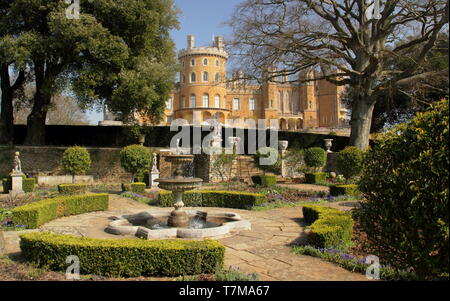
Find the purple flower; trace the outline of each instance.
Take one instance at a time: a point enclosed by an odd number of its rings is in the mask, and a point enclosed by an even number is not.
[[[328,195],[327,197],[328,201],[333,201],[334,199],[335,198],[331,195]]]

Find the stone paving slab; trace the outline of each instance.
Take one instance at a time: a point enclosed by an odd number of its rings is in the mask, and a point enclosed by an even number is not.
[[[336,280],[360,280],[368,280],[365,276],[358,273],[353,273],[333,264],[313,257],[296,255],[291,252],[291,245],[305,238],[301,207],[275,209],[268,211],[252,211],[235,209],[215,208],[192,208],[212,212],[230,212],[239,214],[244,219],[250,220],[252,224],[252,229],[217,238],[226,248],[225,259],[225,266],[239,267],[241,271],[248,273],[258,272],[260,280],[274,281],[315,280],[325,281]],[[65,217],[50,222],[44,225],[38,230],[32,230],[13,232],[5,232],[6,253],[20,252],[19,243],[19,237],[23,232],[45,231],[91,237],[120,239],[124,237],[108,234],[103,231],[114,216],[141,212],[145,210],[160,212],[171,212],[171,208],[150,207],[141,203],[115,195],[110,195],[109,211],[103,212],[93,212],[76,216]]]

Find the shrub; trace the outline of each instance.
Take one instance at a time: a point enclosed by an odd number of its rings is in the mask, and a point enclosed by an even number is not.
[[[72,175],[73,176],[78,175],[85,174],[88,169],[90,168],[91,162],[90,154],[86,148],[75,146],[76,147],[71,147],[65,150],[62,160],[62,164],[63,170]]]
[[[336,166],[339,173],[343,174],[346,179],[352,178],[356,176],[359,176],[362,170],[362,166],[364,157],[364,152],[357,147],[351,146],[345,148],[345,149],[338,153],[336,160]]]
[[[248,209],[254,206],[260,205],[268,201],[267,200],[266,195],[261,194],[241,192],[219,191],[196,190],[194,191],[189,191],[184,194],[184,199],[183,201],[187,207],[220,207],[225,208]],[[168,191],[160,191],[159,196],[159,200],[160,206],[167,207],[172,207],[174,201],[172,193]]]
[[[276,176],[274,175],[257,175],[251,177],[254,184],[259,185],[265,187],[270,187],[275,185],[276,183]]]
[[[421,113],[406,123],[396,126],[378,138],[373,149],[367,156],[360,182],[360,189],[367,200],[354,214],[359,229],[367,234],[368,243],[374,253],[387,263],[400,268],[413,268],[421,278],[432,277],[449,272],[449,168],[449,104],[447,99],[434,104],[431,110]]]
[[[125,191],[130,191],[136,193],[141,194],[145,193],[146,183],[123,183],[122,186],[122,190]]]
[[[358,196],[361,194],[358,188],[358,185],[353,184],[349,184],[347,185],[331,185],[330,188],[330,195],[335,196],[343,195]]]
[[[304,156],[305,164],[310,168],[314,170],[320,170],[325,164],[327,159],[327,155],[326,151],[321,148],[317,147],[311,147],[313,148],[309,148],[304,151]]]
[[[62,271],[67,270],[66,258],[71,255],[79,256],[80,264],[80,272],[84,274],[92,274],[113,277],[165,276],[173,276],[212,273],[223,267],[225,248],[219,242],[212,240],[191,241],[187,240],[153,240],[131,239],[98,239],[37,232],[22,235],[20,243],[22,253],[27,260],[40,266],[46,266],[53,270]]]
[[[26,176],[23,176],[22,185],[22,190],[26,193],[30,193],[34,191],[35,190],[36,180],[35,178],[26,178]],[[6,194],[12,189],[12,181],[11,177],[7,177],[9,178],[3,178],[2,181],[3,189],[3,193]]]
[[[144,172],[149,169],[149,166],[151,162],[151,158],[150,153],[147,148],[141,145],[131,145],[122,149],[120,153],[120,158],[121,166],[128,172],[132,174],[132,182],[137,175]]]
[[[308,243],[314,246],[322,248],[334,248],[340,250],[346,250],[351,246],[353,229],[353,220],[350,215],[350,214],[340,210],[328,207],[309,205],[303,207],[303,215],[306,222],[310,223],[312,224],[308,227],[311,231],[307,239]]]
[[[109,194],[92,194],[90,195],[64,196],[40,201],[17,207],[12,210],[12,220],[14,224],[20,224],[25,225],[29,229],[34,229],[52,220],[65,216],[76,215],[89,212],[108,210]]]
[[[318,184],[326,182],[326,181],[328,174],[324,172],[319,172],[315,173],[306,173],[305,176],[305,182],[309,184]]]
[[[60,184],[59,186],[58,184],[58,189],[59,193],[64,194],[82,194],[86,193],[87,187],[85,184]]]
[[[257,167],[264,171],[264,173],[269,172],[276,173],[280,173],[281,169],[281,157],[279,154],[277,149],[268,147],[262,147],[257,150],[255,157],[254,155],[254,160]],[[274,162],[270,162],[273,164],[262,164],[265,163],[267,162],[261,162],[260,159],[263,158],[271,158],[269,157],[274,156]]]

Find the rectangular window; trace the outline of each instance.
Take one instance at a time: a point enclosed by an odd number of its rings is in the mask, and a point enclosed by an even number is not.
[[[234,98],[233,101],[233,110],[239,110],[240,108],[240,102],[239,98]]]
[[[191,108],[195,108],[196,106],[196,99],[195,95],[191,95],[190,100],[190,106]]]
[[[254,111],[256,108],[256,103],[254,98],[250,98],[249,103],[249,110]]]
[[[203,97],[203,107],[209,107],[209,96],[208,94],[204,94]]]

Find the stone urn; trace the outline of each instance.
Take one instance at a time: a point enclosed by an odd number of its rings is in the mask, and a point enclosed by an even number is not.
[[[323,139],[324,141],[325,147],[327,152],[329,153],[333,152],[331,151],[332,143],[333,139]]]
[[[280,151],[284,151],[287,150],[289,141],[285,140],[282,140],[278,141],[278,148]]]
[[[146,135],[144,134],[140,135],[139,136],[139,143],[140,145],[144,145],[146,139]]]

